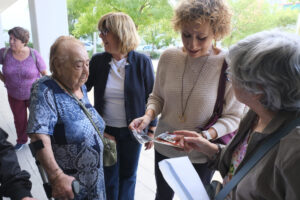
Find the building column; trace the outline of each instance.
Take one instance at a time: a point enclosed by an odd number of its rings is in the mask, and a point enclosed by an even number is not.
[[[36,50],[38,50],[49,68],[49,54],[51,45],[53,44],[56,38],[62,35],[69,35],[68,27],[67,8],[66,0],[53,0],[49,1],[33,0],[28,0],[29,10],[30,16],[33,45]]]
[[[5,43],[3,33],[2,24],[1,13],[0,15],[0,48],[1,48],[5,47]]]
[[[300,14],[298,14],[298,18],[296,28],[296,34],[300,35]]]

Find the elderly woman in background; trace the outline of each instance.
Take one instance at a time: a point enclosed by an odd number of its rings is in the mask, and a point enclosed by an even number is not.
[[[159,61],[156,79],[153,91],[148,101],[146,113],[143,117],[136,119],[130,124],[130,128],[139,130],[143,129],[153,119],[158,115],[161,114],[155,135],[168,131],[172,132],[176,130],[186,130],[197,131],[199,135],[203,134],[208,139],[214,139],[222,136],[237,129],[244,106],[235,99],[230,82],[226,82],[224,99],[225,103],[223,109],[222,116],[206,131],[201,132],[199,128],[204,126],[212,116],[217,97],[218,91],[219,79],[224,61],[225,52],[213,45],[213,40],[220,40],[229,33],[231,14],[228,7],[223,0],[181,0],[175,11],[175,15],[173,19],[175,30],[180,32],[184,48],[174,48],[166,50],[161,56]],[[155,144],[155,172],[157,188],[156,195],[156,199],[167,200],[172,199],[174,193],[163,178],[157,163],[163,159],[188,155],[200,177],[204,184],[209,184],[213,172],[207,166],[207,156],[198,152],[187,153],[166,145],[160,144]]]
[[[8,31],[10,48],[4,48],[0,49],[0,64],[3,64],[2,72],[0,72],[0,80],[3,81],[7,90],[9,103],[14,117],[14,121],[17,134],[17,143],[15,146],[15,150],[20,150],[27,141],[28,137],[26,133],[27,121],[27,109],[29,105],[30,90],[34,81],[40,77],[40,75],[46,75],[46,65],[39,53],[35,50],[28,47],[27,44],[29,40],[29,32],[21,27],[14,27]]]
[[[103,120],[89,102],[86,89],[84,85],[89,75],[89,58],[86,50],[81,42],[73,37],[65,36],[60,36],[51,47],[50,54],[50,69],[52,73],[52,77],[44,77],[38,80],[32,87],[30,102],[30,114],[27,132],[33,142],[41,139],[45,147],[37,153],[37,158],[45,169],[53,189],[53,197],[60,199],[74,199],[74,194],[72,192],[71,183],[75,178],[80,184],[80,193],[76,195],[75,199],[101,200],[106,199],[103,168],[103,143],[95,128],[79,104],[79,100],[86,107],[98,129],[103,133],[105,125]]]
[[[99,33],[104,45],[105,52],[94,55],[91,60],[90,65],[90,74],[86,85],[88,90],[94,87],[95,108],[101,115],[106,123],[105,136],[116,141],[118,157],[116,164],[110,167],[104,167],[107,199],[112,200],[124,199],[133,200],[135,189],[137,168],[141,149],[141,145],[136,141],[128,128],[129,123],[135,118],[142,116],[145,111],[147,99],[152,90],[154,82],[154,74],[151,60],[146,56],[134,51],[138,45],[139,39],[134,22],[128,15],[120,12],[113,12],[102,16],[98,24]],[[153,132],[157,123],[154,119],[147,128],[148,134],[153,137]],[[144,145],[146,149],[150,149],[154,143],[150,142]]]
[[[227,184],[231,179],[241,168],[257,150],[265,140],[271,137],[280,128],[285,126],[288,122],[300,117],[300,41],[299,36],[277,31],[266,31],[255,34],[244,39],[232,47],[229,52],[230,66],[231,66],[229,74],[232,81],[233,89],[238,100],[249,106],[250,110],[242,121],[237,134],[227,148],[219,150],[217,145],[210,142],[197,133],[188,131],[177,131],[176,134],[180,135],[184,135],[185,147],[188,152],[192,149],[206,154],[207,156],[216,158],[213,162],[215,168],[219,170],[224,178],[223,184]],[[248,173],[237,185],[230,194],[230,199],[300,199],[300,192],[299,190],[300,180],[298,176],[300,165],[300,126],[293,128],[291,132],[280,140],[279,144],[275,145]]]

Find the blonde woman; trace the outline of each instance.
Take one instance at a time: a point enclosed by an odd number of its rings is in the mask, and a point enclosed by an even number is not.
[[[207,140],[218,138],[237,129],[243,110],[243,105],[237,101],[234,95],[231,84],[227,82],[225,88],[223,111],[221,117],[207,131],[201,131],[198,127],[204,127],[212,115],[216,101],[218,90],[219,79],[226,52],[214,46],[212,41],[221,39],[229,33],[231,14],[228,7],[223,0],[181,0],[175,11],[175,15],[173,21],[175,30],[180,32],[184,48],[172,48],[165,51],[160,58],[153,91],[148,101],[146,113],[143,117],[136,119],[130,124],[130,128],[140,130],[144,128],[148,123],[158,115],[161,115],[155,134],[156,135],[166,131],[172,132],[176,130],[185,130],[196,131],[199,135],[202,134]],[[207,166],[208,157],[205,154],[197,152],[186,153],[177,149],[161,144],[155,144],[155,172],[157,188],[156,195],[156,199],[167,200],[171,200],[174,194],[172,190],[165,181],[158,167],[158,162],[164,159],[188,155],[204,184],[209,184],[213,172]]]
[[[105,136],[115,141],[117,145],[118,161],[114,166],[108,167],[104,167],[105,180],[107,200],[117,200],[124,199],[133,200],[135,188],[137,167],[141,148],[141,146],[133,137],[128,127],[129,123],[135,118],[143,116],[145,112],[148,97],[152,90],[154,82],[154,78],[153,67],[150,58],[133,50],[138,46],[139,40],[134,22],[128,15],[120,12],[103,15],[98,24],[99,33],[104,45],[105,52],[94,55],[90,62],[90,74],[86,84],[88,91],[94,86],[94,97],[95,107],[106,123]],[[153,137],[153,133],[157,122],[154,120],[146,128],[149,135]],[[145,145],[145,149],[150,149],[154,144],[151,142]]]

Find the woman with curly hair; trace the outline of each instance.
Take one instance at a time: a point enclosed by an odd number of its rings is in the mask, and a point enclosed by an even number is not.
[[[189,151],[194,150],[206,154],[210,159],[211,167],[220,171],[223,178],[224,189],[218,194],[218,199],[226,198],[238,200],[245,199],[249,200],[264,199],[280,200],[285,199],[300,199],[300,193],[299,189],[300,181],[297,174],[300,167],[300,149],[299,145],[300,139],[300,58],[300,40],[298,35],[273,30],[260,32],[247,37],[231,47],[229,51],[230,69],[228,74],[237,99],[249,107],[249,111],[241,122],[237,134],[226,148],[210,142],[192,131],[177,131],[178,139],[184,138],[184,150]],[[250,165],[255,157],[259,157],[257,153],[263,151],[259,149],[268,149],[257,162],[255,166]],[[250,169],[244,176],[240,176],[245,171],[247,165]],[[269,147],[269,141],[275,142]],[[238,182],[237,177],[242,177]]]
[[[180,32],[184,48],[172,48],[165,51],[160,58],[154,88],[148,100],[147,109],[144,116],[136,119],[130,124],[130,128],[140,131],[146,127],[156,116],[161,115],[155,133],[157,135],[166,131],[172,132],[176,130],[186,130],[195,131],[209,140],[221,137],[237,129],[240,119],[242,115],[244,106],[236,100],[230,83],[226,82],[225,88],[224,103],[221,117],[208,129],[204,131],[198,127],[204,127],[212,115],[217,98],[219,81],[226,52],[213,45],[213,41],[219,41],[230,32],[230,27],[231,13],[228,7],[223,0],[181,0],[175,11],[173,22],[175,30]],[[157,187],[156,198],[165,200],[172,199],[174,193],[165,181],[158,167],[158,163],[163,159],[188,155],[204,184],[209,184],[213,172],[207,166],[207,157],[204,153],[194,152],[189,153],[161,144],[155,144],[155,174]]]

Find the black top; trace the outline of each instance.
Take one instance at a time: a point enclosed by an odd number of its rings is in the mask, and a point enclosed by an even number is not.
[[[7,139],[8,136],[6,132],[0,128],[0,184],[1,182],[0,191],[0,200],[3,196],[5,197],[9,197],[13,200],[19,200],[25,197],[32,197],[30,192],[32,184],[29,179],[30,177],[29,173],[23,170],[21,171],[17,158],[14,148],[11,143],[8,142]]]

